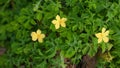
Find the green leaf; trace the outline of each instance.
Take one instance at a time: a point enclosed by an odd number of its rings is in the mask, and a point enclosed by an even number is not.
[[[6,56],[2,55],[1,57],[0,55],[0,61],[1,59],[0,64],[0,68],[2,65],[6,65],[4,64],[6,63],[8,59],[7,60]]]
[[[18,47],[19,49],[19,43],[15,42],[11,44],[11,49],[14,54],[17,50]]]
[[[40,21],[42,18],[42,12],[38,12],[37,14],[36,12],[36,19]]]
[[[89,46],[85,46],[87,47],[83,48],[82,53],[85,55],[89,50]]]
[[[76,51],[71,47],[66,51],[65,57],[68,58],[70,58],[75,55]]]
[[[63,50],[61,50],[60,55],[63,56],[65,55],[65,51]]]
[[[39,48],[38,50],[38,54],[42,56],[43,56],[43,54]]]
[[[95,52],[97,52],[99,46],[98,45],[98,39],[97,38],[93,38],[93,43],[92,47],[94,48]]]
[[[83,33],[79,35],[81,36],[79,37],[86,38],[88,35],[84,33]]]
[[[50,26],[50,28],[54,33],[56,31],[55,27],[52,23]]]
[[[47,68],[47,63],[48,62],[44,61],[42,62],[35,67],[37,68]]]
[[[91,46],[89,52],[88,50],[88,55],[92,57],[93,56],[94,56],[96,52],[94,50]]]
[[[24,49],[24,53],[26,54],[30,52],[28,51],[32,50],[28,47],[26,47]]]
[[[66,66],[64,62],[64,58],[62,54],[60,54],[61,59],[61,63],[60,64],[62,68],[66,68]]]
[[[17,21],[22,24],[24,21],[25,23],[25,21],[27,18],[27,16],[23,15],[17,18],[19,19]]]
[[[72,31],[78,30],[77,29],[77,27],[79,26],[75,25],[72,27]]]
[[[106,50],[106,45],[104,43],[101,45],[102,51],[103,54]]]
[[[38,0],[40,1],[36,1],[38,2],[34,5],[33,10],[36,11],[38,10],[41,0]]]
[[[32,19],[31,20],[31,24],[34,25],[37,23]]]
[[[23,50],[23,47],[19,47],[19,49],[18,47],[15,53],[18,54],[22,54]]]
[[[67,39],[70,41],[74,40],[73,39],[72,34],[72,32],[68,32],[67,30],[66,35]]]
[[[107,47],[108,51],[110,51],[113,46],[112,44],[108,44]]]
[[[54,57],[56,53],[56,49],[54,48],[49,48],[51,49],[47,50],[45,54],[46,54],[46,58],[50,58]]]
[[[27,20],[24,24],[23,26],[27,29],[31,29],[32,27],[30,24],[31,21],[29,20]]]

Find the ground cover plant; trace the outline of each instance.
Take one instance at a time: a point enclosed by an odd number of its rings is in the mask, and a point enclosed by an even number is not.
[[[120,0],[0,0],[0,61],[0,68],[54,68],[119,68],[120,66],[120,33]]]

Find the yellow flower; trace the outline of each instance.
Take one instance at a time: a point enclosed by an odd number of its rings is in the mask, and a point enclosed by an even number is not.
[[[98,43],[101,43],[103,40],[106,44],[109,40],[109,38],[107,37],[109,34],[109,30],[105,31],[107,30],[104,28],[102,28],[102,32],[100,33],[95,34],[95,35],[98,39]]]
[[[111,52],[106,52],[102,54],[100,54],[101,57],[108,62],[112,61],[113,57],[114,58],[110,53]]]
[[[56,17],[56,20],[53,20],[52,22],[55,26],[56,29],[59,29],[60,25],[63,27],[66,27],[65,21],[67,21],[67,19],[65,18],[60,19],[60,16],[58,14]]]
[[[38,39],[39,42],[42,43],[44,38],[45,38],[45,35],[40,32],[42,31],[38,29],[36,32],[32,32],[31,35],[33,41],[36,41]]]

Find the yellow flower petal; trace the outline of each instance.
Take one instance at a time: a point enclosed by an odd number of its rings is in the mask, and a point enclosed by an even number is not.
[[[109,38],[108,37],[105,37],[104,36],[103,41],[107,43],[109,40]]]
[[[56,29],[59,29],[60,25],[59,23],[56,23],[55,26]]]
[[[41,30],[38,29],[37,32],[37,34],[41,34]]]
[[[108,36],[109,34],[109,30],[105,32],[105,36]]]
[[[64,22],[68,20],[65,18],[60,19],[63,21],[61,22]]]
[[[101,38],[101,33],[98,33],[94,35],[98,38]]]
[[[63,27],[66,27],[66,24],[65,23],[61,23],[62,28]]]
[[[38,40],[41,44],[43,42],[43,38],[45,38],[45,35],[43,34],[39,34],[38,36]]]
[[[34,41],[38,40],[37,39],[37,34],[34,32],[31,33],[32,39]]]
[[[58,20],[60,20],[60,16],[58,14],[56,17],[56,20],[60,21]]]
[[[41,34],[41,38],[45,38],[45,34]]]
[[[102,42],[102,38],[98,38],[98,43],[101,43]]]
[[[106,29],[107,28],[102,28],[102,33],[104,33]]]
[[[55,20],[53,20],[52,23],[55,24],[58,22]]]
[[[41,44],[43,41],[43,39],[42,38],[38,38],[38,40]]]
[[[67,19],[66,18],[62,18],[61,21],[61,23],[60,23],[62,27],[66,27],[65,21],[67,21]]]

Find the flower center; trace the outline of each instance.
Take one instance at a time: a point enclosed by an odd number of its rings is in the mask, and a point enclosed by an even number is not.
[[[101,35],[102,38],[106,36],[105,35],[103,32]]]
[[[37,34],[38,39],[40,37],[42,36],[39,34]]]
[[[61,21],[63,20],[59,20],[59,23],[63,22]]]

